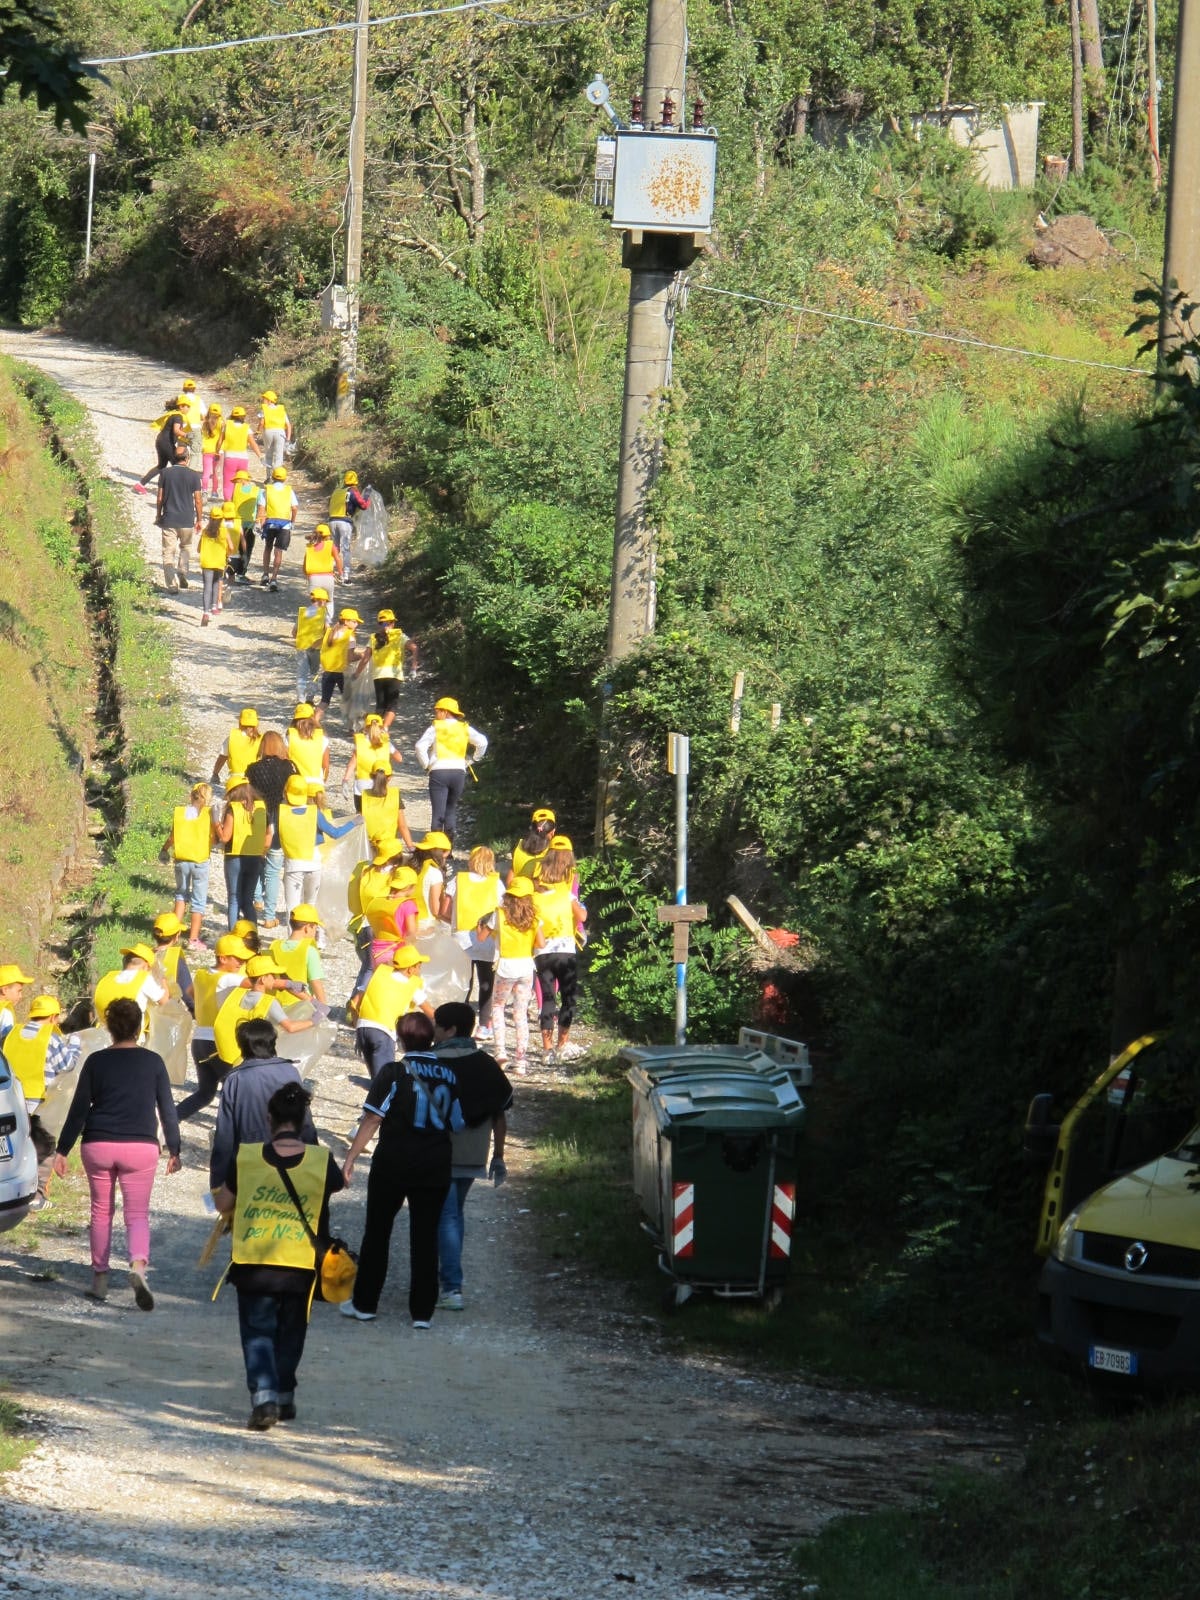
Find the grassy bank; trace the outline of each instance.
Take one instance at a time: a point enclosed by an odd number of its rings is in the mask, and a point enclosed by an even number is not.
[[[100,668],[88,712],[95,718],[96,739],[89,779],[89,798],[100,807],[107,823],[103,863],[90,888],[85,933],[93,976],[119,965],[119,946],[146,936],[148,921],[172,899],[171,878],[156,858],[167,814],[186,778],[182,719],[171,676],[170,646],[140,549],[115,488],[105,480],[85,409],[42,373],[22,366],[20,385],[51,437],[64,475],[75,483],[82,576]]]
[[[0,1477],[8,1472],[16,1469],[35,1447],[36,1442],[25,1429],[22,1414],[16,1403],[0,1391]]]

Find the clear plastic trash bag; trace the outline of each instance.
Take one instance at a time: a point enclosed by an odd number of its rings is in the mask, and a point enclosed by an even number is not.
[[[418,934],[412,942],[419,952],[429,958],[428,963],[421,968],[421,976],[427,999],[435,1006],[445,1003],[465,1001],[471,979],[471,963],[467,954],[457,943],[450,932],[443,928],[436,928],[429,932]]]
[[[325,841],[319,847],[322,875],[315,903],[326,930],[327,940],[342,939],[346,934],[350,915],[347,903],[347,890],[350,878],[358,862],[367,859],[368,853],[364,827],[360,818],[354,827],[341,839]]]
[[[181,1086],[186,1082],[191,1061],[190,1044],[194,1022],[181,1000],[171,998],[151,1010],[147,1047],[161,1056],[166,1064],[170,1082],[174,1086]]]
[[[97,1027],[80,1030],[77,1035],[83,1048],[75,1066],[68,1072],[59,1074],[48,1087],[38,1113],[43,1128],[52,1136],[57,1138],[67,1117],[78,1082],[80,1068],[89,1055],[111,1045],[111,1038],[106,1029]]]
[[[356,515],[353,545],[353,559],[356,564],[370,568],[378,568],[386,558],[389,550],[387,515],[382,495],[372,488],[368,497],[368,508]]]
[[[372,663],[368,660],[358,675],[349,675],[346,680],[343,703],[346,715],[352,723],[361,724],[362,718],[369,712],[375,710],[374,676]]]
[[[280,1056],[296,1063],[300,1076],[304,1077],[319,1058],[332,1050],[337,1036],[337,1024],[327,1017],[315,1024],[313,1028],[294,1033],[280,1031],[277,1047]],[[309,1021],[315,1013],[309,999],[300,999],[286,1008],[289,1021]]]

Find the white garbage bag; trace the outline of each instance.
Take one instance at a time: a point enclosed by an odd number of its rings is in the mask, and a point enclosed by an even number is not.
[[[327,940],[342,939],[346,934],[350,915],[347,903],[347,890],[350,878],[357,863],[368,858],[367,842],[363,825],[361,820],[341,839],[323,842],[319,847],[322,869],[321,883],[316,896],[316,906],[326,930]]]
[[[369,712],[375,710],[374,677],[372,662],[368,660],[358,675],[350,675],[346,682],[343,702],[346,715],[352,724],[360,724],[363,717]]]
[[[280,1056],[295,1062],[302,1079],[319,1058],[332,1050],[337,1034],[337,1024],[325,1017],[312,1028],[295,1033],[280,1032],[277,1048]],[[312,1003],[307,999],[299,999],[286,1007],[289,1019],[293,1021],[310,1020],[314,1014]]]
[[[373,488],[369,492],[367,509],[357,514],[355,521],[355,532],[352,549],[354,563],[369,568],[378,568],[387,557],[389,549],[387,515],[382,495]]]
[[[64,1124],[79,1081],[79,1071],[87,1057],[97,1050],[109,1047],[112,1041],[106,1029],[97,1027],[80,1030],[77,1035],[83,1048],[76,1064],[69,1072],[59,1074],[48,1087],[38,1113],[42,1127],[52,1136],[57,1138]]]
[[[194,1022],[181,1000],[169,999],[151,1010],[147,1047],[161,1056],[166,1064],[169,1078],[173,1086],[182,1086],[186,1081],[191,1064],[190,1045]]]
[[[436,928],[429,932],[418,934],[412,942],[420,953],[428,957],[428,963],[421,968],[421,975],[427,998],[435,1007],[444,1003],[464,1001],[471,982],[471,965],[469,957],[446,928]]]

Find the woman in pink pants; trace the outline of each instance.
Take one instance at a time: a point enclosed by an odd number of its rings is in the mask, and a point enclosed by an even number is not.
[[[104,1021],[114,1044],[95,1052],[84,1061],[72,1104],[58,1140],[53,1167],[60,1177],[67,1175],[67,1155],[81,1137],[81,1157],[91,1190],[90,1246],[93,1275],[90,1297],[101,1301],[106,1297],[116,1190],[120,1188],[134,1297],[139,1309],[151,1311],[155,1303],[146,1280],[150,1257],[149,1204],[159,1156],[159,1124],[169,1153],[167,1174],[180,1170],[180,1133],[166,1068],[161,1056],[138,1044],[143,1022],[138,1002],[120,998],[107,1007]]]

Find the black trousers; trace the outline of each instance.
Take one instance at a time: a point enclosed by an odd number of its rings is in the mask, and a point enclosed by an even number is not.
[[[458,806],[466,780],[466,771],[457,769],[438,769],[429,772],[428,778],[431,812],[430,832],[443,831],[453,840],[456,826]]]
[[[535,958],[535,968],[541,991],[540,1026],[544,1033],[554,1029],[557,1000],[557,1019],[560,1033],[566,1033],[573,1022],[577,995],[577,959],[574,953],[539,954]]]
[[[409,1208],[410,1276],[409,1309],[413,1321],[432,1319],[438,1294],[437,1255],[438,1224],[449,1187],[449,1179],[438,1185],[411,1184],[403,1169],[390,1163],[385,1150],[376,1149],[367,1186],[367,1209],[353,1298],[356,1309],[376,1312],[387,1273],[392,1231],[397,1215],[407,1199]]]
[[[174,462],[177,445],[166,446],[156,440],[157,467],[148,471],[140,481],[144,486],[154,479],[158,477],[167,465]]]
[[[186,1120],[210,1104],[217,1096],[221,1083],[230,1070],[229,1066],[221,1060],[212,1041],[201,1041],[198,1045],[193,1041],[192,1052],[199,1087],[176,1106],[177,1117],[181,1120]]]

